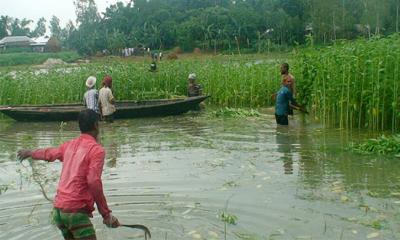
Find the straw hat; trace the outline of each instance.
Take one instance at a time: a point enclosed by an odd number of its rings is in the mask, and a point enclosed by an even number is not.
[[[96,83],[96,78],[93,76],[89,76],[86,81],[86,85],[88,88],[92,88]]]
[[[196,78],[196,74],[195,73],[191,73],[190,75],[189,73],[188,79],[195,80]]]

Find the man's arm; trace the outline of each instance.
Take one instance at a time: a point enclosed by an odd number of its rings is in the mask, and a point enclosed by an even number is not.
[[[87,107],[86,98],[86,92],[83,97],[83,105]]]
[[[285,92],[287,99],[288,99],[290,104],[293,105],[297,106],[298,105],[296,101],[293,96],[292,92],[291,91],[287,89],[286,94]]]
[[[202,91],[202,87],[199,83],[198,85],[198,89],[199,95],[203,95]]]
[[[113,104],[115,103],[114,97],[110,88],[109,92],[108,96],[109,94],[108,98],[110,103]]]
[[[296,104],[298,105],[294,105],[291,103],[289,103],[289,107],[290,107],[297,110],[307,114],[309,113],[304,106],[300,105]]]
[[[103,115],[102,112],[102,105],[100,97],[99,96],[98,101],[98,105],[100,116],[101,120]],[[100,94],[98,95],[100,96]]]
[[[36,160],[43,160],[51,162],[56,160],[57,159],[61,161],[63,161],[63,154],[65,147],[65,143],[59,147],[53,148],[49,148],[33,150],[26,150],[28,149],[19,150],[17,154],[18,157],[21,161],[29,157]]]
[[[99,211],[103,218],[103,223],[110,227],[118,227],[119,225],[118,219],[111,215],[111,211],[108,206],[106,199],[104,195],[101,177],[104,163],[105,154],[104,150],[99,147],[94,147],[90,152],[89,167],[87,176],[87,180],[89,191],[93,197]]]
[[[291,79],[292,83],[292,84],[291,88],[293,92],[292,91],[293,97],[296,97],[297,91],[296,86],[296,82],[294,77],[292,76],[294,75],[290,75],[290,76],[292,80]]]
[[[288,90],[289,106],[290,107],[297,110],[308,114],[308,111],[302,106],[298,104],[293,96],[293,94],[289,91]]]

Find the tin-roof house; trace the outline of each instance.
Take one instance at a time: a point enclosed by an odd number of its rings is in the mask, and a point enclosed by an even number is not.
[[[40,36],[42,37],[33,38],[33,43],[30,44],[31,47],[34,52],[44,52],[45,50],[45,48],[50,38],[47,36]]]
[[[12,47],[29,47],[31,43],[34,43],[33,40],[26,36],[7,36],[0,40],[0,48],[7,49],[5,48]]]
[[[8,48],[31,48],[33,52],[34,51],[39,52],[43,52],[45,51],[45,47],[50,37],[46,36],[36,38],[32,38],[32,39],[26,36],[7,36],[0,40],[0,49],[5,50]]]

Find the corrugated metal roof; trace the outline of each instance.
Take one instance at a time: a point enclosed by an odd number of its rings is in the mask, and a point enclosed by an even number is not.
[[[40,44],[40,43],[47,44],[47,42],[48,42],[50,38],[47,36],[40,36],[42,37],[32,38],[32,39],[35,43]]]
[[[33,43],[35,42],[28,37],[26,36],[7,36],[0,40],[0,44],[14,43],[25,42]]]
[[[32,38],[33,41],[34,42],[29,45],[33,46],[45,46],[49,40],[50,38],[47,36],[40,36],[42,37]]]

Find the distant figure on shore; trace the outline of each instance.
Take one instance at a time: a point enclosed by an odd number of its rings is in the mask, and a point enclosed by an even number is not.
[[[190,73],[188,77],[188,82],[187,91],[188,97],[191,97],[198,96],[202,95],[202,88],[200,84],[196,83],[196,81],[197,77],[195,73]]]
[[[94,111],[99,114],[100,114],[99,106],[98,101],[99,94],[97,89],[95,88],[96,82],[96,78],[93,76],[89,76],[86,81],[86,84],[87,90],[84,94],[84,99],[83,97],[84,104],[88,110],[89,109],[90,109]]]
[[[162,57],[162,52],[155,51],[155,53],[154,51],[151,55],[153,61],[161,61]]]
[[[114,97],[112,93],[112,80],[111,76],[105,76],[103,80],[103,87],[100,89],[99,94],[99,102],[102,118],[107,122],[113,122],[114,118],[114,113],[116,110]]]
[[[152,52],[151,55],[152,61],[154,61],[154,62],[158,60],[158,53],[156,52]]]
[[[158,71],[157,70],[157,66],[155,61],[153,60],[151,64],[150,63],[150,67],[149,71],[154,72]]]

